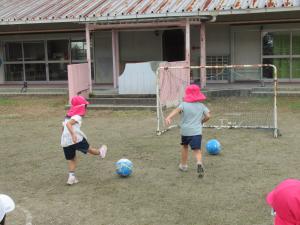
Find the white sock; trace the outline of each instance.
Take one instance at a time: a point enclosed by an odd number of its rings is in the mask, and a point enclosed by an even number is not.
[[[69,177],[74,176],[75,176],[75,172],[69,172]]]

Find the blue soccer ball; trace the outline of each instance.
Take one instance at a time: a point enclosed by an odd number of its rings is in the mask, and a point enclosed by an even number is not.
[[[208,153],[212,155],[216,155],[220,153],[221,149],[221,145],[218,140],[214,139],[212,139],[208,141],[206,145],[206,149]]]
[[[116,162],[116,173],[121,176],[123,177],[127,177],[131,175],[133,171],[133,165],[131,161],[127,159],[120,159],[120,160]]]

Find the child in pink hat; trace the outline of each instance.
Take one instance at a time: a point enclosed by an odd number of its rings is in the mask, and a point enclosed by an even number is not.
[[[274,211],[275,218],[274,219],[274,225],[300,225],[300,180],[294,179],[286,179],[277,186],[268,194],[266,199],[267,203],[271,206]]]
[[[187,166],[188,154],[188,147],[190,146],[195,156],[197,163],[197,171],[199,177],[203,177],[204,173],[204,167],[202,161],[201,143],[202,137],[202,124],[210,119],[210,112],[208,108],[201,102],[205,100],[206,96],[201,92],[200,88],[196,85],[190,85],[186,87],[184,99],[183,97],[183,102],[166,117],[165,121],[167,125],[171,124],[172,119],[176,114],[181,113],[181,121],[180,125],[181,141],[182,148],[181,153],[181,161],[178,168],[182,171],[187,171],[188,165]]]
[[[61,139],[61,145],[63,148],[65,157],[68,162],[69,176],[67,182],[68,185],[72,185],[78,183],[78,180],[75,175],[75,171],[77,163],[76,152],[77,150],[85,154],[90,153],[90,154],[100,156],[101,160],[105,157],[107,150],[107,146],[103,145],[98,149],[90,147],[89,143],[87,142],[87,138],[85,134],[81,131],[82,119],[86,113],[86,108],[89,103],[84,97],[80,96],[74,96],[71,101],[71,106],[67,113],[67,114],[63,123],[63,129]]]

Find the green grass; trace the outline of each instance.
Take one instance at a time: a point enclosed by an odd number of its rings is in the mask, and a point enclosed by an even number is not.
[[[15,105],[19,102],[15,99],[9,98],[0,98],[0,106],[2,106]]]

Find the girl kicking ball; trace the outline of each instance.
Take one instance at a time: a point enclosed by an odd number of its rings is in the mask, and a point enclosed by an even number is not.
[[[67,182],[68,185],[72,185],[78,183],[78,180],[75,175],[75,171],[77,163],[76,152],[77,150],[85,154],[89,153],[93,155],[99,156],[102,160],[105,156],[107,151],[107,146],[103,145],[98,149],[90,147],[89,143],[87,142],[87,138],[85,134],[81,130],[82,120],[86,112],[86,108],[89,103],[84,97],[80,96],[74,96],[71,101],[71,106],[67,113],[67,114],[63,123],[63,129],[61,139],[61,146],[63,147],[65,158],[68,162],[69,176]]]

